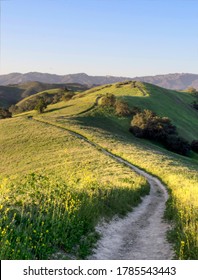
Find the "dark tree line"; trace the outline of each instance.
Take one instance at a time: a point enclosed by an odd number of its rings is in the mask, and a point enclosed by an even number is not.
[[[136,137],[148,139],[156,141],[162,144],[169,150],[177,153],[183,155],[187,156],[191,150],[191,146],[188,141],[178,135],[176,127],[172,124],[170,119],[166,117],[159,117],[153,112],[149,110],[145,110],[141,112],[136,114],[131,121],[131,125],[130,130]]]

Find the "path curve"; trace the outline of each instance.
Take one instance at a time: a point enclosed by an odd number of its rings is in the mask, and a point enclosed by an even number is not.
[[[101,234],[101,238],[96,245],[96,247],[92,255],[87,258],[89,259],[107,259],[114,260],[112,259],[161,260],[169,260],[173,258],[174,254],[171,246],[166,237],[167,232],[170,228],[170,225],[166,223],[163,219],[165,208],[165,204],[168,198],[168,194],[166,189],[159,179],[142,170],[123,159],[106,150],[97,144],[89,140],[84,136],[72,130],[38,119],[33,118],[33,120],[64,129],[78,138],[82,139],[99,150],[103,153],[115,159],[116,161],[126,165],[137,173],[145,177],[150,185],[150,194],[143,198],[141,204],[133,209],[125,218],[115,218],[109,223],[104,222],[97,226],[96,230]]]
[[[94,251],[93,255],[89,256],[89,259],[107,259],[114,260],[112,259],[149,260],[171,260],[174,256],[170,243],[166,239],[167,230],[171,227],[166,223],[164,222],[163,218],[166,200],[168,199],[168,194],[163,184],[156,178],[125,161],[119,158],[118,160],[124,163],[128,166],[147,179],[150,185],[150,194],[143,198],[143,200],[141,204],[133,209],[124,219],[118,218],[113,219],[109,224],[105,223],[99,225],[96,229],[102,237],[98,242]]]

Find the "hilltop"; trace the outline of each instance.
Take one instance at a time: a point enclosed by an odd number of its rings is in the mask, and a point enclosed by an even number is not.
[[[31,81],[38,81],[44,83],[76,83],[83,84],[87,86],[100,85],[113,83],[120,82],[127,80],[136,80],[151,83],[165,88],[178,90],[182,90],[187,88],[191,86],[198,89],[198,74],[181,73],[171,74],[158,75],[154,76],[134,77],[126,77],[104,76],[91,76],[84,73],[71,74],[65,75],[60,75],[44,73],[34,72],[30,72],[25,74],[17,73],[13,73],[4,75],[0,75],[0,85],[4,85],[25,83]]]

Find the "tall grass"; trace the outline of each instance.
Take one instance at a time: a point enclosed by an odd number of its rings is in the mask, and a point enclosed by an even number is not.
[[[141,196],[149,193],[149,187],[144,178],[132,172],[129,168],[119,164],[82,140],[69,134],[66,130],[33,121],[20,117],[14,119],[0,121],[0,149],[1,156],[0,171],[2,177],[0,181],[0,259],[48,259],[58,252],[72,253],[78,258],[84,258],[90,251],[97,237],[94,228],[101,217],[109,218],[116,214],[123,215],[141,201]]]
[[[141,168],[158,177],[166,184],[170,194],[170,198],[167,204],[166,217],[170,219],[174,222],[174,227],[169,236],[170,239],[174,244],[176,255],[178,259],[198,259],[198,236],[197,232],[198,226],[198,165],[196,160],[177,155],[144,140],[136,139],[125,130],[123,126],[119,124],[119,120],[115,120],[114,116],[105,116],[97,115],[80,117],[66,121],[60,120],[59,121],[62,125],[79,133],[115,154],[140,167]]]
[[[111,217],[115,214],[124,214],[141,201],[140,196],[147,194],[149,189],[144,179],[139,178],[139,182],[131,182],[130,187],[116,187],[111,183],[101,185],[97,183],[87,183],[85,187],[80,186],[80,183],[70,188],[62,179],[49,177],[41,175],[31,174],[24,179],[16,181],[2,180],[0,186],[0,259],[50,259],[53,253],[64,251],[64,253],[72,253],[78,258],[84,258],[90,251],[97,239],[97,235],[94,228],[101,217]]]

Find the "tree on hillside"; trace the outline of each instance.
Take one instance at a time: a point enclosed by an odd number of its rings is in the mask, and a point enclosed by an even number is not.
[[[188,87],[186,91],[190,93],[191,93],[195,94],[197,91],[194,87]]]
[[[163,141],[165,141],[168,135],[176,134],[176,128],[175,126],[171,124],[171,122],[169,118],[163,117],[162,118],[158,116],[153,112],[149,110],[143,110],[145,111],[136,114],[133,118],[131,122],[131,124],[130,131],[137,137]]]
[[[115,95],[114,95],[110,93],[106,93],[106,95],[101,98],[101,106],[112,107],[115,105],[116,99]]]
[[[38,111],[38,113],[43,113],[44,111],[45,108],[46,110],[47,106],[47,105],[43,98],[39,98],[39,99],[34,109]]]
[[[136,114],[133,118],[131,122],[131,125],[130,130],[135,136],[140,138],[144,138],[157,141],[158,142],[163,144],[167,149],[172,151],[186,156],[189,152],[191,148],[190,144],[184,139],[178,136],[177,133],[176,127],[172,124],[169,118],[165,117],[160,117],[158,116],[153,112],[149,110],[144,110],[144,111]]]
[[[10,113],[8,109],[0,108],[0,119],[11,118],[12,117],[12,113],[11,112]]]
[[[62,100],[65,101],[69,101],[75,94],[75,93],[71,91],[66,91],[68,92],[64,92],[64,94],[62,96]]]
[[[11,105],[8,110],[9,110],[9,112],[13,114],[18,112],[18,108],[19,109],[17,105]]]
[[[116,100],[114,107],[115,105],[115,109],[116,115],[121,116],[127,116],[131,115],[131,112],[127,103],[121,100]]]

